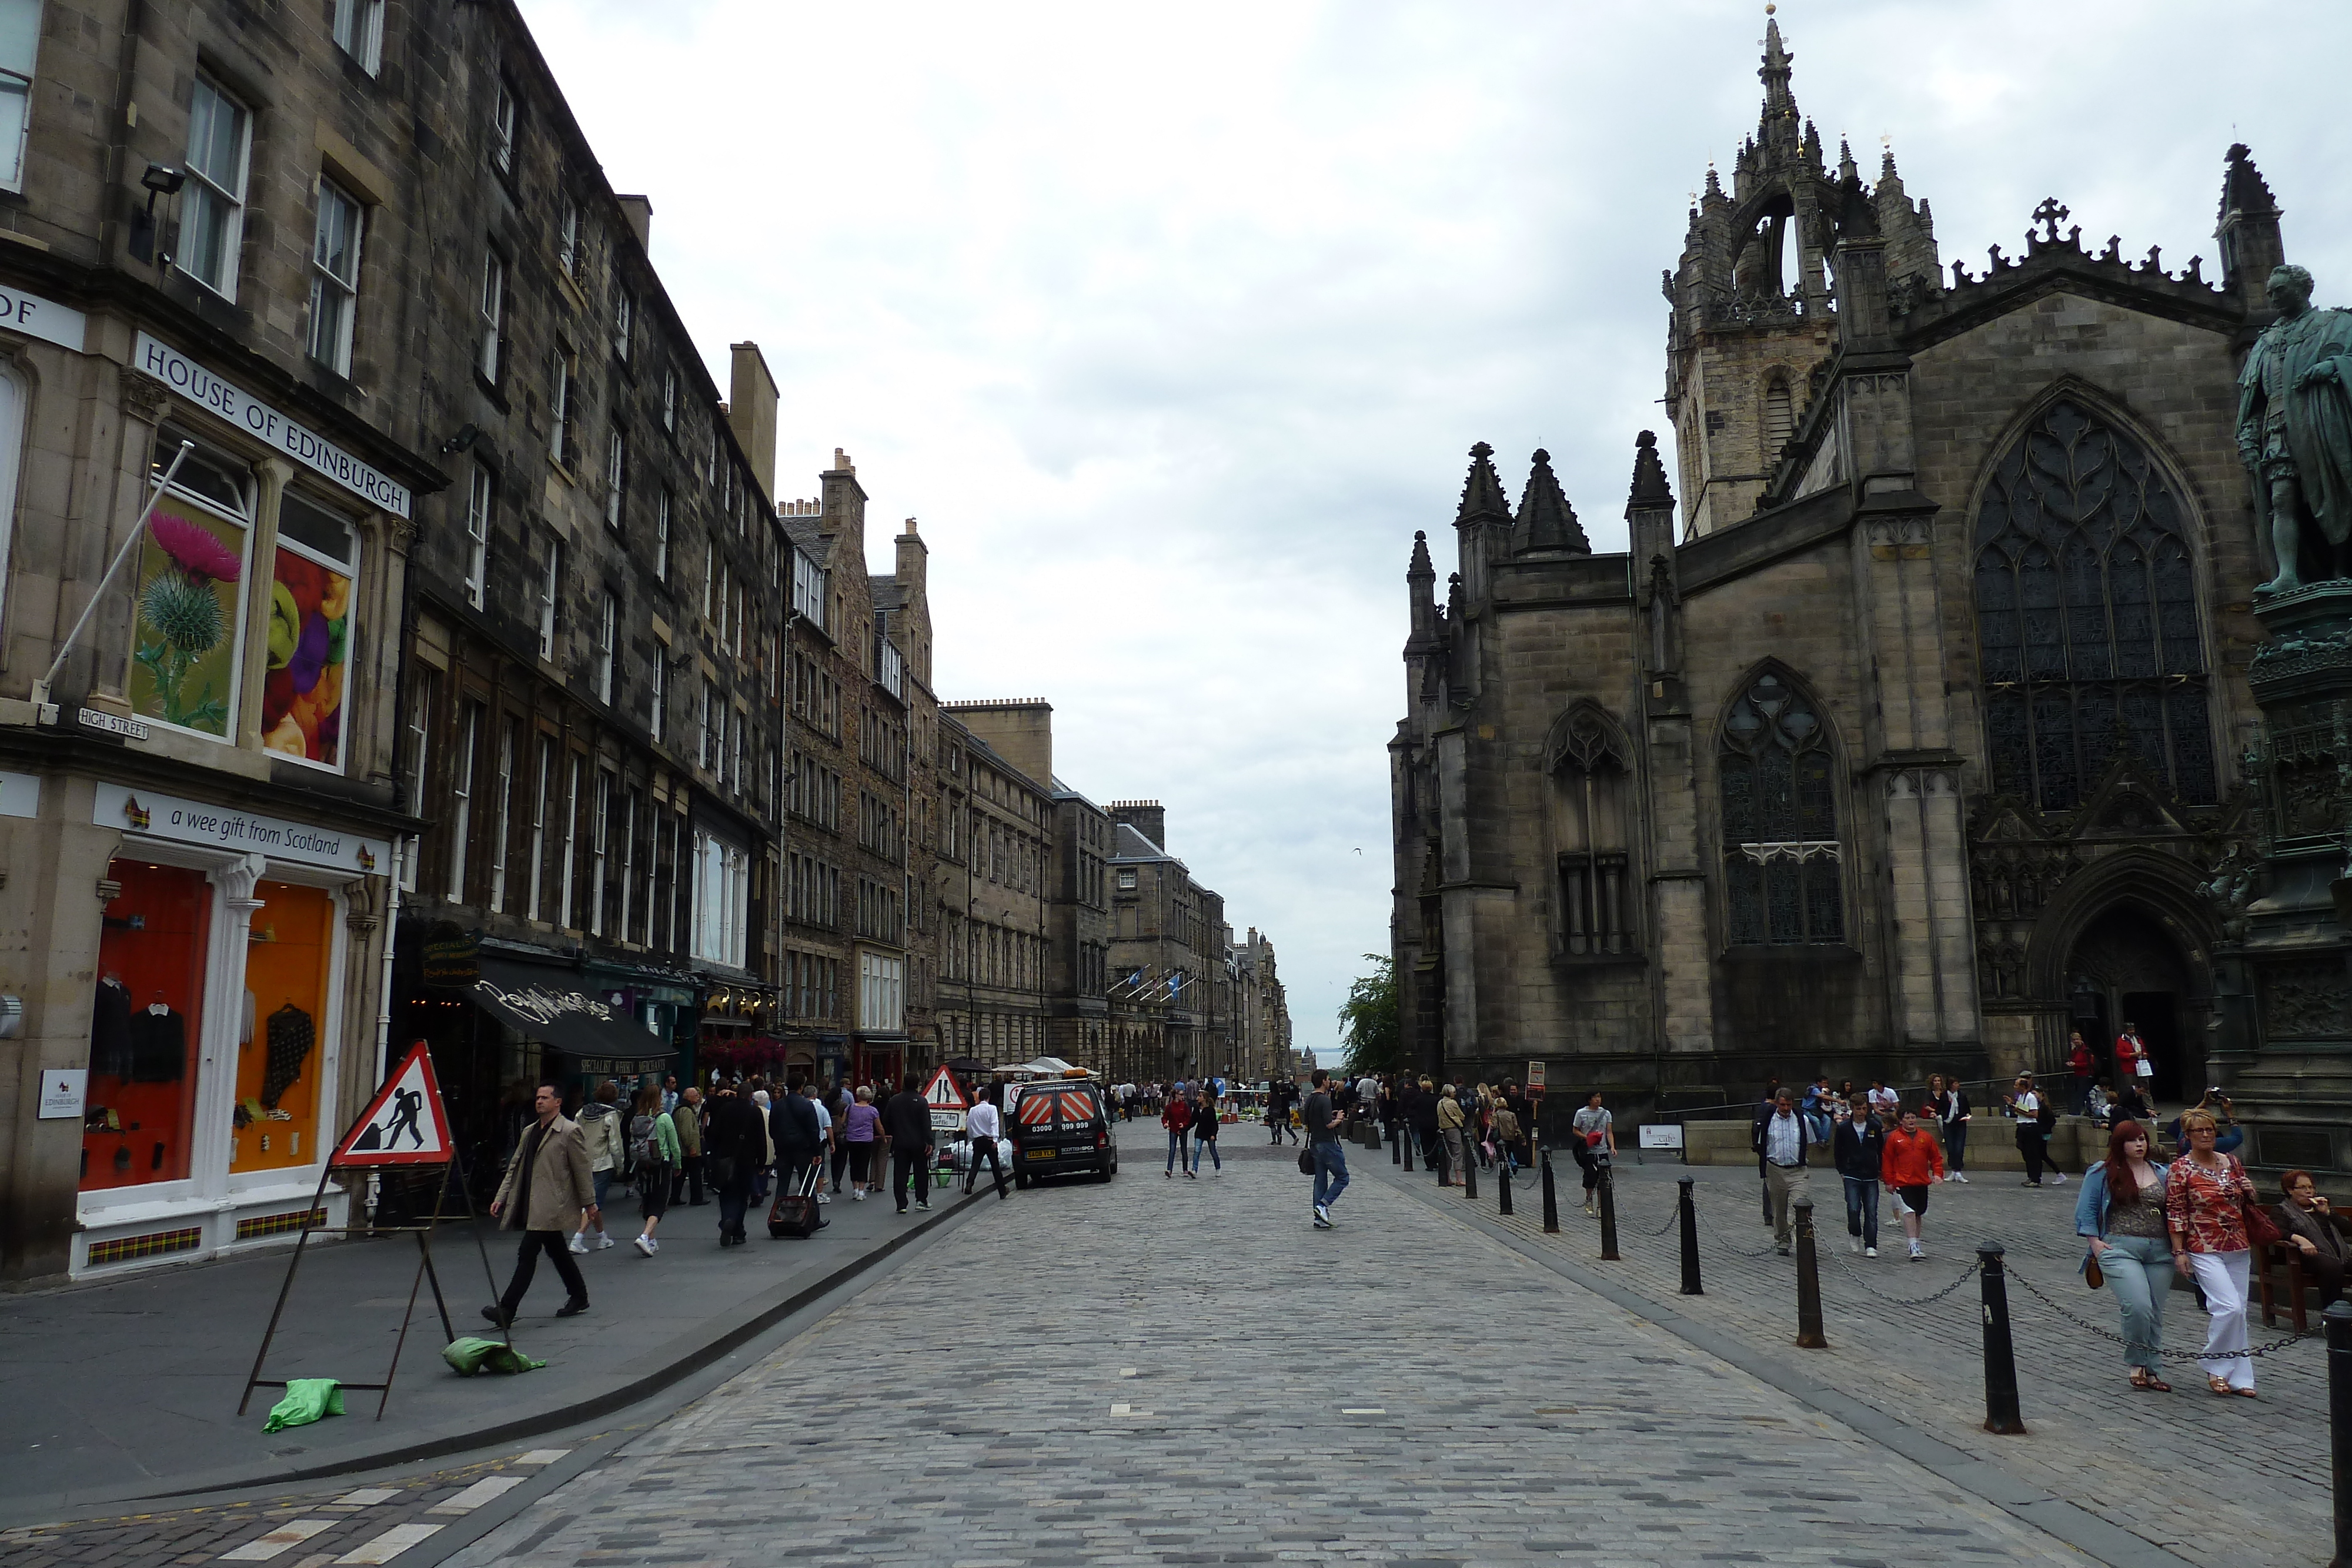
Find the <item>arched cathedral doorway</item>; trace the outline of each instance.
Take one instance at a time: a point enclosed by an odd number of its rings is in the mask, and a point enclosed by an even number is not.
[[[2137,1024],[2155,1070],[2150,1093],[2159,1103],[2194,1102],[2202,1088],[2203,1043],[2189,1027],[2191,959],[2160,921],[2131,902],[2116,904],[2084,927],[2069,953],[2065,970],[2070,1030],[2081,1030],[2101,1060],[2099,1077],[2113,1079],[2113,1044],[2126,1023]]]

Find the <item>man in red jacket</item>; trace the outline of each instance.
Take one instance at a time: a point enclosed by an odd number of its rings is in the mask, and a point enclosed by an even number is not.
[[[1936,1138],[1921,1129],[1919,1110],[1905,1107],[1897,1129],[1887,1134],[1881,1166],[1882,1179],[1893,1194],[1905,1228],[1910,1261],[1925,1260],[1921,1239],[1921,1218],[1927,1206],[1931,1183],[1940,1180],[1944,1170],[1943,1155]]]
[[[1192,1113],[1190,1103],[1181,1093],[1171,1092],[1160,1119],[1169,1137],[1168,1164],[1162,1175],[1171,1178],[1177,1166],[1186,1162],[1186,1137]],[[1188,1177],[1192,1175],[1191,1167],[1186,1165]]]

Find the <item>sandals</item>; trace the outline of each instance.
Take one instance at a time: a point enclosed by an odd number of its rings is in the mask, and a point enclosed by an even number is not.
[[[2130,1385],[2137,1390],[2159,1393],[2172,1393],[2172,1387],[2146,1368],[2135,1368],[2131,1374]]]
[[[2224,1378],[2209,1375],[2207,1378],[2210,1391],[2217,1396],[2235,1396],[2250,1398],[2259,1398],[2256,1389],[2233,1387]]]

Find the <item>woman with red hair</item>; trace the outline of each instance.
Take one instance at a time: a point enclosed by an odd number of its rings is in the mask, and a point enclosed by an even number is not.
[[[2089,1239],[2083,1269],[2101,1270],[2121,1310],[2125,1354],[2131,1386],[2144,1391],[2170,1393],[2158,1374],[2163,1310],[2172,1266],[2166,1207],[2167,1166],[2151,1162],[2149,1134],[2137,1122],[2124,1119],[2112,1129],[2105,1159],[2086,1171],[2075,1214],[2077,1234]]]

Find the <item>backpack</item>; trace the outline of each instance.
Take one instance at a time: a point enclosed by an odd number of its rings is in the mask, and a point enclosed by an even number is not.
[[[655,1116],[640,1114],[631,1123],[629,1152],[633,1162],[639,1166],[651,1166],[663,1163]]]

